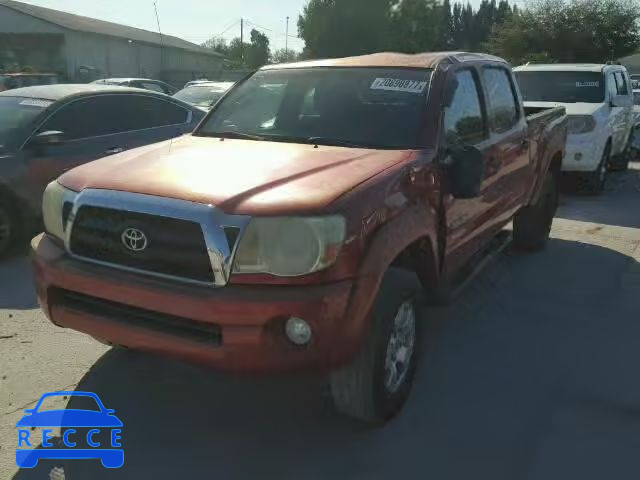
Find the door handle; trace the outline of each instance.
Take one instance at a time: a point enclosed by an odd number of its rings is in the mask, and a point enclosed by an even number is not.
[[[110,155],[120,153],[124,151],[126,149],[123,147],[114,147],[109,149],[108,149],[104,152],[108,155]]]

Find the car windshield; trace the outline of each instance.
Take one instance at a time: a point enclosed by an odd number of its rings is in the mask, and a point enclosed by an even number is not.
[[[47,100],[24,97],[0,97],[0,98],[0,149],[3,149],[5,145],[9,143],[14,132],[25,127],[39,114],[53,102]]]
[[[262,140],[377,148],[419,148],[422,120],[431,74],[429,69],[349,68],[334,68],[289,68],[259,71],[224,98],[196,134],[206,136],[231,136]]]
[[[602,103],[604,99],[604,76],[599,72],[561,71],[522,71],[515,73],[521,92],[525,101],[537,101],[567,103]]]
[[[190,86],[179,91],[173,96],[176,98],[196,106],[208,107],[212,105],[220,99],[229,88],[218,86],[196,85],[194,86]]]

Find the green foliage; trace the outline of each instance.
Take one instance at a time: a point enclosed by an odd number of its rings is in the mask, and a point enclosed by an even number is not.
[[[213,37],[202,44],[203,48],[209,48],[225,56],[230,63],[234,64],[240,68],[247,68],[256,69],[268,63],[271,55],[270,48],[270,43],[268,37],[264,34],[253,28],[250,33],[250,43],[242,42],[240,38],[235,38],[228,43],[223,38]]]
[[[282,48],[277,50],[272,54],[271,59],[271,63],[276,64],[294,62],[298,60],[299,56],[294,50]]]
[[[298,20],[298,28],[299,34],[306,42],[305,56],[324,57],[336,57],[361,54],[383,50],[389,47],[390,29],[390,12],[393,2],[389,0],[309,0]]]
[[[602,62],[622,57],[635,51],[640,44],[640,35],[638,31],[638,21],[640,17],[640,8],[634,0],[538,0],[526,9],[518,11],[494,31],[486,46],[490,51],[508,59],[514,63],[535,62]]]
[[[462,49],[479,51],[497,24],[504,21],[514,13],[507,0],[483,0],[476,12],[469,3],[453,3],[449,0],[309,0],[298,20],[299,35],[305,40],[306,46],[303,55],[308,58],[319,57],[338,57],[387,50],[411,53],[425,51]]]

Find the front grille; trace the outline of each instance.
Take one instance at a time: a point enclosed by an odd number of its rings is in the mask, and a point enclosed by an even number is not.
[[[200,224],[191,221],[133,212],[90,206],[81,206],[76,213],[70,240],[70,249],[72,254],[94,260],[147,272],[203,282],[212,283],[214,278],[204,238]],[[127,249],[122,240],[123,231],[133,228],[145,233],[148,243],[143,251],[135,252]]]
[[[193,341],[203,342],[213,346],[218,346],[222,344],[222,334],[221,329],[218,325],[200,322],[189,319],[143,309],[57,288],[51,288],[48,294],[52,306],[58,305],[91,315],[107,318],[109,321],[129,326],[141,328]]]

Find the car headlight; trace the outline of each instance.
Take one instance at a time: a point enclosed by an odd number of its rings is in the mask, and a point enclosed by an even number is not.
[[[277,217],[252,219],[242,237],[234,260],[233,273],[266,273],[278,276],[301,276],[322,270],[332,265],[336,260],[345,239],[346,231],[346,223],[344,217],[336,215],[324,217]]]
[[[47,233],[61,240],[65,239],[66,222],[70,213],[76,193],[65,188],[56,181],[52,181],[46,188],[43,197],[42,209],[44,226]]]
[[[579,134],[586,133],[593,131],[596,127],[596,123],[593,117],[588,115],[578,115],[574,116],[570,116],[568,126],[569,133],[575,134]]]

